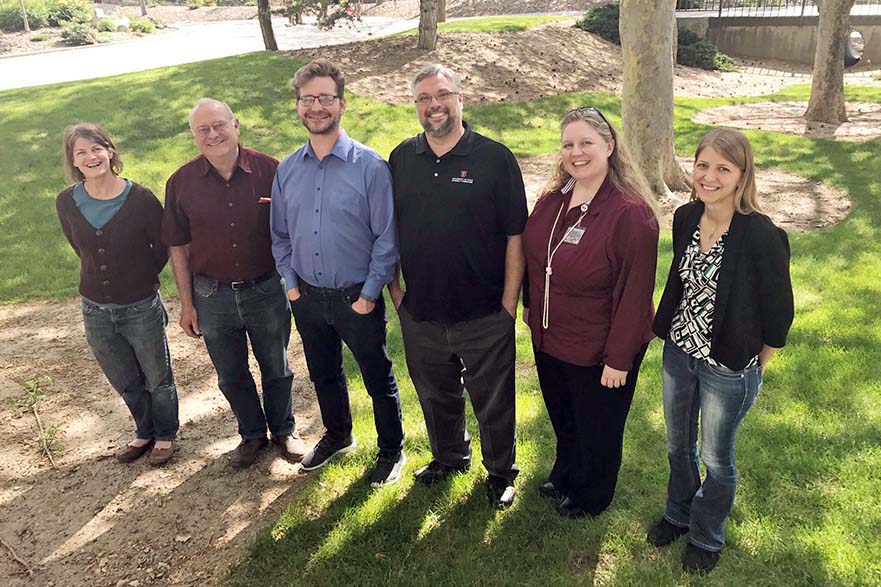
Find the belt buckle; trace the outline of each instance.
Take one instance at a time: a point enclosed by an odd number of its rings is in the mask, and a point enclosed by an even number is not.
[[[248,288],[251,283],[250,281],[235,281],[230,283],[230,288],[235,291]]]

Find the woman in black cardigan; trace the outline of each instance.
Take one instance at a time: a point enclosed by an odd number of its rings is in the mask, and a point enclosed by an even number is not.
[[[696,149],[691,202],[676,210],[673,225],[673,262],[652,329],[665,342],[663,356],[663,392],[670,472],[666,512],[648,533],[648,542],[660,548],[689,533],[683,564],[687,571],[706,572],[715,567],[724,544],[724,524],[733,506],[737,482],[734,446],[737,428],[762,387],[762,375],[776,350],[784,345],[794,314],[789,268],[790,251],[786,233],[759,211],[751,146],[743,133],[722,127],[707,134]],[[701,457],[708,472],[701,482],[697,449],[699,416]]]

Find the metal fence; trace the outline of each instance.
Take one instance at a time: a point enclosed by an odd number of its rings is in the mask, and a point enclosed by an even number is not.
[[[814,16],[818,14],[817,6],[814,0],[676,0],[676,10],[682,12],[697,12],[712,13],[719,17],[737,17],[742,16],[757,17],[791,17]],[[852,14],[881,14],[881,0],[855,0]]]

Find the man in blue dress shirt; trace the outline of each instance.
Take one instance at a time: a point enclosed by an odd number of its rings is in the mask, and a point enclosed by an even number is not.
[[[350,451],[356,446],[342,357],[342,341],[350,348],[359,366],[367,391],[372,398],[379,453],[369,481],[375,486],[397,482],[405,459],[402,449],[404,436],[398,387],[386,346],[386,318],[382,289],[392,279],[398,258],[391,177],[388,165],[375,151],[351,139],[339,125],[345,109],[344,78],[339,69],[328,61],[318,60],[301,67],[292,78],[300,120],[310,133],[308,142],[281,162],[274,179],[271,202],[271,225],[272,247],[278,271],[285,279],[291,308],[303,345],[310,376],[314,384],[326,432],[300,463],[304,471],[318,469],[336,455]]]

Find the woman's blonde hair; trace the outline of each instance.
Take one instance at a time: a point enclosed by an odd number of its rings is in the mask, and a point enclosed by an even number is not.
[[[695,164],[704,148],[712,148],[723,158],[738,168],[741,172],[741,178],[734,195],[735,210],[742,214],[750,214],[754,212],[762,212],[758,202],[755,174],[755,167],[751,145],[747,137],[741,131],[731,128],[721,127],[710,131],[702,138],[695,152]],[[691,201],[699,199],[694,186],[691,195]]]
[[[582,121],[590,125],[607,144],[614,140],[614,148],[608,159],[608,176],[613,186],[627,197],[634,197],[648,205],[657,217],[659,209],[658,203],[643,173],[634,166],[628,150],[621,141],[615,128],[598,109],[591,107],[579,107],[568,112],[560,122],[561,133],[570,124],[577,121]],[[567,172],[563,163],[562,156],[558,156],[553,175],[543,191],[544,194],[562,189],[571,179],[571,175]]]
[[[79,182],[85,179],[84,175],[74,164],[73,146],[77,139],[82,138],[97,143],[109,151],[111,157],[110,162],[111,171],[116,175],[120,174],[123,168],[123,162],[116,147],[107,131],[97,124],[84,122],[68,126],[64,131],[63,136],[65,172],[69,180],[73,182]]]

